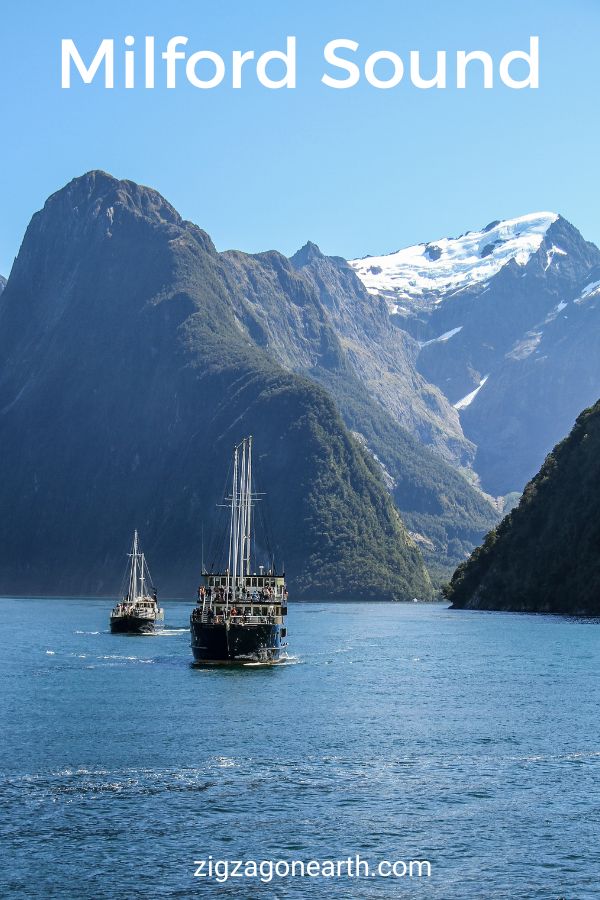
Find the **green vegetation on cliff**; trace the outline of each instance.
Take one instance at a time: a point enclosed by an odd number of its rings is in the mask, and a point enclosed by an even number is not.
[[[500,518],[497,508],[442,455],[443,448],[468,461],[468,451],[460,437],[456,411],[447,411],[433,388],[431,396],[413,369],[410,343],[391,322],[385,304],[368,295],[351,268],[341,259],[324,256],[315,245],[308,245],[290,260],[275,251],[253,255],[232,251],[222,254],[237,303],[235,310],[239,329],[285,368],[320,384],[332,398],[347,426],[376,462],[406,526],[413,534],[436,586],[442,584]],[[427,446],[402,423],[414,418],[413,427],[421,432],[422,412],[415,409],[414,390],[422,390],[421,399],[437,411],[432,446]]]
[[[202,534],[214,531],[231,448],[244,434],[254,434],[257,468],[267,492],[278,562],[285,561],[292,598],[430,599],[432,587],[420,553],[401,522],[377,465],[345,426],[330,395],[314,381],[283,366],[262,337],[243,322],[239,312],[247,302],[226,254],[218,254],[206,233],[186,221],[155,191],[95,171],[75,180],[53,196],[33,218],[0,301],[0,489],[0,593],[105,594],[118,590],[124,555],[133,527],[139,528],[162,595],[194,596],[201,560]],[[258,547],[258,562],[268,563],[267,547]]]
[[[458,567],[445,593],[455,608],[543,612],[600,616],[600,401],[579,416],[571,433],[549,454],[540,471],[527,486],[519,505],[487,536],[483,546],[475,550],[467,562]]]

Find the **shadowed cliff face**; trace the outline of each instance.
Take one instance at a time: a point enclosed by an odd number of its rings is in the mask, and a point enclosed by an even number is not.
[[[354,271],[346,261],[340,258],[323,256],[314,244],[308,244],[291,259],[295,267],[313,284],[330,321],[344,348],[349,366],[372,399],[390,415],[395,422],[454,466],[469,466],[473,460],[475,448],[463,435],[458,414],[439,388],[428,382],[417,372],[416,363],[419,352],[418,342],[393,325],[384,299],[369,295]]]
[[[472,466],[485,490],[496,496],[520,490],[555,443],[570,429],[579,411],[600,396],[600,356],[597,351],[600,309],[600,291],[585,293],[598,279],[594,269],[600,264],[600,251],[559,214],[539,213],[504,222],[492,222],[485,229],[373,259],[355,260],[351,265],[375,294],[369,294],[375,305],[385,298],[399,333],[398,342],[405,343],[407,331],[420,341],[415,366],[427,384],[438,386],[449,403],[458,405],[464,437],[476,451]],[[423,390],[414,386],[420,398]]]
[[[0,592],[113,593],[118,589],[130,532],[139,528],[153,572],[163,594],[194,595],[200,564],[202,533],[212,533],[232,446],[243,434],[254,433],[258,476],[267,491],[277,561],[284,562],[295,597],[389,599],[431,596],[431,587],[419,550],[408,536],[384,485],[380,468],[346,429],[330,396],[311,380],[285,369],[261,338],[260,329],[239,315],[247,300],[239,294],[235,269],[198,227],[184,221],[157,192],[95,172],[76,179],[48,200],[43,210],[33,217],[0,304],[0,467],[11,475],[0,483]],[[267,547],[258,545],[258,555],[267,560]],[[337,349],[324,347],[325,357]]]
[[[571,286],[555,296],[550,310],[514,342],[486,383],[475,403],[464,411],[462,418],[465,428],[478,446],[475,466],[481,471],[490,490],[502,491],[524,482],[531,477],[550,448],[571,429],[579,410],[595,402],[600,393],[600,266],[579,275]]]
[[[484,544],[473,553],[469,560],[458,568],[446,593],[455,608],[525,611],[599,616],[600,607],[600,401],[580,415],[570,435],[550,453],[540,471],[527,486],[520,504],[488,535]]]
[[[443,581],[498,519],[497,509],[443,457],[468,462],[473,448],[463,439],[457,416],[436,388],[426,385],[414,368],[415,342],[406,334],[404,344],[398,340],[401,333],[392,325],[384,304],[373,302],[345,260],[324,256],[314,244],[308,244],[290,260],[275,252],[250,255],[235,251],[220,256],[228,265],[238,303],[235,308],[240,328],[286,368],[321,384],[334,399],[346,424],[377,462],[405,523],[417,540],[432,575]]]
[[[321,308],[342,349],[344,368],[325,367],[317,361],[308,373],[333,394],[346,423],[380,463],[388,485],[405,522],[417,539],[430,571],[437,579],[445,580],[455,561],[462,561],[483,535],[498,519],[497,510],[484,495],[465,479],[457,467],[465,467],[471,462],[474,448],[463,436],[457,413],[437,388],[426,382],[416,370],[418,345],[411,337],[393,325],[384,300],[368,294],[352,268],[341,258],[324,256],[315,245],[309,243],[290,259],[294,266],[313,286],[321,302]]]

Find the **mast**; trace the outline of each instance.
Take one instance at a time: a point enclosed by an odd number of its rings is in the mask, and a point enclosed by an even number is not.
[[[251,552],[251,522],[252,500],[252,435],[248,439],[247,464],[247,484],[245,536],[246,544],[246,548],[244,566],[246,576],[251,574],[250,558]]]
[[[250,574],[251,559],[252,491],[252,436],[244,439],[234,447],[232,489],[230,499],[230,521],[229,550],[227,574],[227,595],[231,594],[234,601],[236,592],[243,584],[244,576]]]
[[[140,569],[140,595],[143,596],[145,595],[145,574],[144,570],[145,564],[145,558],[143,553],[141,554]]]
[[[129,555],[131,560],[129,583],[129,601],[134,602],[137,595],[137,569],[138,547],[138,533],[135,529],[133,542],[132,551]]]
[[[237,560],[237,504],[238,482],[238,455],[239,445],[236,445],[234,449],[233,482],[232,486],[231,501],[230,536],[227,575],[227,591],[226,608],[228,605],[229,599],[229,591],[231,584],[232,571],[235,572],[235,567]]]
[[[246,510],[247,486],[247,440],[244,438],[241,445],[242,449],[241,470],[240,486],[238,510],[238,518],[239,550],[235,574],[236,582],[240,579],[243,573],[245,553],[245,532]]]

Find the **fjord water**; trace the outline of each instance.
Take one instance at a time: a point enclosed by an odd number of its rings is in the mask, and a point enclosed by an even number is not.
[[[107,633],[109,600],[2,599],[0,794],[3,897],[93,898],[221,896],[239,898],[336,897],[512,898],[597,898],[600,879],[596,832],[600,807],[600,738],[598,722],[598,623],[549,617],[450,611],[441,605],[389,604],[290,605],[290,662],[275,669],[201,670],[191,668],[187,621],[190,603],[165,602],[166,630],[157,636],[126,637]],[[233,879],[224,884],[193,878],[195,859],[344,859],[358,853],[367,861],[428,859],[432,867],[431,879],[275,879],[271,884]]]

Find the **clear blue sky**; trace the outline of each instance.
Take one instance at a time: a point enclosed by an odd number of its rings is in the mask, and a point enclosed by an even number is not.
[[[404,245],[458,233],[500,218],[540,209],[561,211],[590,239],[600,243],[599,158],[600,137],[598,47],[600,43],[600,2],[596,0],[503,0],[498,3],[384,0],[301,0],[223,0],[218,4],[192,0],[105,0],[101,3],[21,0],[3,8],[0,53],[2,200],[0,223],[0,272],[7,275],[30,217],[49,194],[77,175],[96,167],[159,189],[184,215],[209,231],[219,249],[234,247],[251,251],[276,248],[290,254],[310,238],[326,252],[349,257],[390,251]],[[253,82],[239,92],[224,84],[210,92],[187,87],[107,91],[95,84],[65,91],[60,88],[60,38],[73,38],[84,55],[96,48],[101,38],[114,37],[119,47],[127,33],[135,35],[139,46],[145,34],[155,35],[159,44],[175,34],[188,35],[192,49],[210,48],[227,56],[232,49],[282,49],[287,34],[298,38],[298,89],[269,91]],[[345,37],[360,42],[359,59],[378,49],[393,49],[406,59],[409,49],[421,49],[432,64],[435,49],[486,49],[495,54],[526,47],[530,33],[541,38],[541,86],[539,90],[480,89],[419,91],[404,82],[396,89],[381,92],[365,84],[342,92],[321,85],[323,45],[332,38]]]

